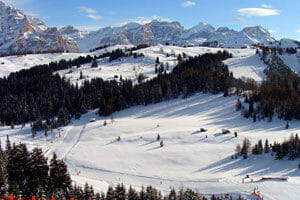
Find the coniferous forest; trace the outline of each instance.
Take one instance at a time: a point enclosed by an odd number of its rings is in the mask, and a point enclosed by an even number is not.
[[[286,75],[282,75],[272,69],[268,70],[266,79],[260,84],[255,84],[254,89],[247,96],[245,102],[249,105],[246,107],[242,107],[242,112],[245,117],[252,117],[254,122],[266,119],[270,122],[272,121],[274,115],[281,119],[288,120],[296,119],[299,120],[300,118],[300,78],[295,74],[291,72]]]
[[[287,66],[284,63],[277,55],[277,54],[281,55],[284,50],[279,48],[260,47],[262,52],[257,51],[262,60],[269,66],[265,71],[266,76],[265,80],[261,83],[254,83],[250,94],[247,95],[245,102],[249,105],[241,108],[242,114],[246,117],[252,117],[254,122],[266,119],[271,122],[275,114],[279,119],[290,120],[295,119],[300,120],[300,78]],[[289,54],[295,53],[295,49],[289,48],[284,51]]]
[[[106,53],[97,57],[93,58],[89,56],[67,61],[53,62],[47,65],[41,65],[14,73],[12,73],[7,77],[0,79],[0,118],[1,124],[10,125],[21,124],[29,121],[38,122],[36,127],[37,129],[46,128],[50,129],[59,126],[67,125],[71,117],[75,116],[77,117],[91,109],[99,108],[99,114],[106,116],[123,109],[136,105],[144,105],[161,102],[161,101],[176,98],[180,95],[186,97],[197,92],[208,92],[217,93],[226,91],[233,86],[234,79],[227,66],[222,63],[222,61],[232,56],[226,51],[215,54],[207,54],[195,57],[191,57],[185,60],[181,60],[171,73],[160,72],[156,78],[136,85],[130,80],[108,81],[98,78],[87,81],[80,87],[76,85],[71,85],[69,81],[55,73],[55,71],[70,68],[85,63],[89,63],[93,60],[106,57],[110,57],[111,60],[124,56],[130,56],[130,54],[124,54],[121,50],[117,50],[110,53]],[[47,123],[45,127],[39,127],[41,120],[46,120]]]
[[[107,116],[117,111],[136,105],[145,105],[175,98],[180,96],[187,97],[197,92],[208,92],[215,93],[224,92],[224,96],[230,95],[229,88],[236,87],[236,93],[240,94],[247,90],[252,92],[247,95],[246,102],[249,106],[241,106],[242,114],[246,117],[252,117],[254,121],[266,118],[271,122],[274,114],[285,120],[300,119],[300,78],[293,72],[282,74],[270,67],[266,72],[267,78],[259,84],[250,79],[235,79],[222,61],[232,56],[226,51],[194,57],[178,56],[178,64],[170,74],[163,70],[157,70],[158,77],[145,81],[141,80],[138,85],[134,85],[132,80],[124,80],[121,76],[119,80],[105,81],[100,78],[84,81],[83,86],[71,85],[69,81],[55,73],[59,70],[71,68],[75,66],[79,67],[83,64],[91,63],[92,67],[97,67],[97,59],[108,57],[110,61],[124,57],[132,56],[136,57],[142,56],[131,51],[148,46],[141,46],[123,50],[119,49],[95,57],[88,56],[66,61],[52,62],[46,65],[39,65],[27,70],[22,70],[0,79],[0,121],[2,125],[12,125],[25,123],[30,121],[37,122],[34,126],[36,130],[49,129],[68,124],[69,120],[74,116],[78,118],[84,113],[91,109],[99,108],[99,115]],[[41,124],[41,120],[46,120],[46,124]]]
[[[181,189],[178,191],[172,188],[167,195],[163,196],[160,191],[151,186],[143,187],[138,191],[131,186],[127,189],[121,182],[114,187],[109,186],[106,193],[95,192],[92,186],[87,183],[82,187],[77,185],[73,185],[66,165],[63,160],[58,159],[55,152],[48,165],[47,158],[45,158],[41,149],[35,148],[31,151],[28,150],[25,144],[11,144],[8,137],[7,137],[5,150],[2,148],[0,142],[0,198],[1,198],[10,194],[21,199],[34,196],[38,199],[47,199],[54,197],[57,199],[69,199],[73,198],[79,200],[86,200],[90,199],[101,200],[170,200],[178,199],[195,200],[210,200],[233,199],[230,195],[226,194],[217,196],[213,195],[209,198],[208,198],[201,194],[189,189]],[[244,200],[240,195],[237,199]]]
[[[11,144],[7,136],[6,146],[3,150],[0,143],[0,196],[4,196],[8,194],[13,194],[14,196],[29,197],[33,195],[42,198],[53,196],[60,197],[70,197],[71,193],[70,193],[73,189],[71,183],[71,179],[66,165],[63,160],[58,159],[55,152],[49,164],[43,154],[42,150],[38,148],[35,148],[31,151],[28,150],[25,144]]]
[[[264,142],[261,140],[259,140],[258,143],[251,147],[251,145],[250,141],[246,138],[244,140],[242,146],[238,144],[236,147],[236,156],[242,156],[246,160],[251,152],[254,155],[258,155],[270,153],[271,151],[272,155],[275,155],[275,160],[280,160],[286,157],[290,160],[295,160],[295,159],[300,157],[300,140],[297,134],[295,136],[291,135],[289,139],[282,142],[283,143],[275,142],[272,144],[270,144],[267,138]],[[300,164],[299,167],[300,169]]]

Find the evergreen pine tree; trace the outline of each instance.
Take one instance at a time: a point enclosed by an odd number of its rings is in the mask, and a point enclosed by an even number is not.
[[[29,165],[31,166],[30,171],[30,177],[27,184],[31,192],[30,196],[34,195],[37,196],[41,195],[41,193],[45,193],[45,191],[47,184],[48,177],[49,167],[47,163],[47,159],[44,156],[42,150],[38,148],[34,148],[32,152],[30,154],[30,161]]]
[[[214,194],[211,196],[211,200],[218,200]]]
[[[259,154],[258,145],[257,144],[253,147],[252,152],[252,154],[257,155]]]
[[[114,197],[115,199],[115,194],[114,189],[110,186],[109,185],[108,190],[106,194],[106,200],[115,200]]]
[[[263,154],[264,150],[262,142],[262,140],[259,140],[258,145],[258,154]]]
[[[139,198],[138,194],[135,190],[135,189],[132,188],[132,186],[130,186],[128,191],[128,195],[127,196],[128,200],[139,200]]]
[[[163,139],[162,141],[161,139],[160,146],[161,147],[165,146],[164,145]]]
[[[70,176],[68,172],[67,167],[63,161],[58,159],[57,158],[56,154],[54,153],[52,158],[50,162],[49,179],[49,183],[48,188],[49,186],[49,195],[54,196],[58,196],[58,197],[66,193],[71,186],[71,181]]]
[[[281,160],[283,157],[283,149],[282,145],[278,144],[276,154],[276,160]]]
[[[157,190],[150,185],[150,187],[149,185],[146,189],[146,199],[149,199],[158,200],[158,194]]]
[[[84,189],[84,193],[83,196],[84,194],[84,199],[87,200],[92,197],[91,194],[90,188],[88,184],[89,183],[85,183]]]
[[[69,123],[69,115],[68,111],[66,107],[62,107],[64,108],[61,108],[58,114],[58,125],[65,126]]]
[[[192,189],[187,189],[184,194],[185,198],[184,196],[184,199],[193,200],[199,200],[200,199],[197,193],[191,190]]]
[[[93,68],[97,68],[98,67],[98,63],[96,59],[95,58],[92,62],[91,68],[92,67]]]
[[[289,123],[287,121],[286,125],[286,129],[289,129]]]
[[[156,60],[156,64],[160,64],[159,57],[157,57]]]
[[[265,142],[264,149],[264,153],[269,153],[270,149],[268,139],[266,139]]]
[[[250,141],[246,138],[245,138],[243,142],[243,145],[241,150],[241,154],[245,160],[246,158],[247,160],[248,156],[249,150],[251,147]]]
[[[181,54],[179,54],[177,58],[177,59],[180,64],[183,60]]]
[[[114,193],[115,197],[115,200],[126,200],[127,196],[126,189],[123,184],[122,182],[122,184],[118,184],[115,189]]]
[[[20,144],[18,145],[13,145],[13,147],[11,151],[8,155],[7,171],[8,177],[8,183],[9,187],[8,189],[10,193],[14,192],[15,196],[18,191],[18,195],[30,196],[30,188],[28,184],[29,178],[28,174],[30,174],[30,156],[28,151],[25,145],[24,144]]]
[[[6,163],[7,165],[6,155],[3,149],[2,150],[1,142],[0,140],[0,196],[4,196],[6,194],[7,190],[7,180]]]
[[[12,149],[11,144],[9,138],[9,137],[7,134],[6,141],[6,149],[5,149],[7,154],[9,154]]]
[[[168,199],[169,200],[176,200],[176,192],[174,188],[172,189],[171,190],[169,194]]]
[[[144,186],[142,186],[142,187],[139,194],[139,199],[142,200],[147,200],[147,198],[145,192]]]

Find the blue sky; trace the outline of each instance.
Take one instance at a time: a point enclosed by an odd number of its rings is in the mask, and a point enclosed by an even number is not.
[[[54,26],[58,26],[73,25],[82,29],[94,30],[100,27],[120,25],[130,21],[145,22],[149,21],[153,19],[179,21],[185,28],[189,28],[197,24],[202,21],[206,22],[216,27],[225,26],[238,30],[248,26],[261,25],[270,30],[273,36],[278,39],[286,37],[300,40],[300,1],[298,0],[188,0],[94,0],[2,0],[6,3],[21,9],[26,12],[42,19],[47,25]]]

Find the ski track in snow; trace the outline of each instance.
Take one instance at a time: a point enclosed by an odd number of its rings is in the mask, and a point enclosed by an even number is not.
[[[67,157],[72,151],[79,142],[81,137],[84,132],[86,125],[83,125],[83,126],[79,134],[78,135],[77,139],[76,140],[71,147],[65,154],[63,157],[63,159],[67,160]],[[70,129],[68,132],[69,134]],[[73,134],[72,136],[74,137]]]

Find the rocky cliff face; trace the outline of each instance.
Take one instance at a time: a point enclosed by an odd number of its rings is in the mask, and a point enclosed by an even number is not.
[[[204,42],[213,42],[219,46],[224,47],[241,47],[251,45],[257,43],[265,44],[274,43],[275,41],[267,30],[259,26],[246,28],[241,31],[230,30],[226,27],[222,27],[217,29],[207,23],[201,22],[196,26],[189,29],[184,29],[179,22],[167,22],[155,20],[147,24],[129,23],[121,27],[106,27],[90,33],[79,30],[71,26],[64,27],[58,30],[57,28],[50,28],[39,19],[26,15],[19,10],[5,5],[0,0],[0,54],[7,53],[25,52],[52,51],[63,51],[78,52],[80,50],[85,52],[93,48],[105,45],[114,45],[118,44],[137,45],[146,43],[151,45],[164,44],[166,43],[180,45],[198,45]]]
[[[230,30],[228,27],[221,27],[217,29],[207,23],[201,22],[196,26],[189,29],[184,29],[179,22],[164,22],[155,20],[147,24],[130,23],[120,27],[106,27],[92,33],[81,35],[83,37],[78,37],[78,33],[75,37],[73,37],[63,31],[60,31],[62,35],[70,37],[75,41],[82,51],[88,51],[89,49],[104,45],[128,44],[137,45],[145,43],[152,45],[163,44],[167,43],[179,45],[198,45],[204,42],[217,42],[220,47],[241,47],[259,43],[264,44],[268,44],[275,41],[267,30],[259,26],[245,28],[241,31]]]
[[[65,40],[61,35],[57,28],[50,28],[45,25],[42,21],[36,18],[26,15],[19,10],[6,5],[0,1],[0,54],[6,53],[7,54],[20,52],[24,52],[51,51],[65,51],[78,52],[79,50],[74,40],[72,41]]]

